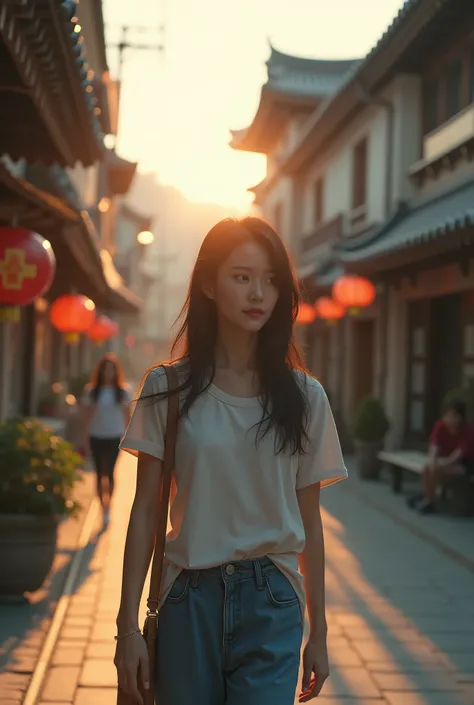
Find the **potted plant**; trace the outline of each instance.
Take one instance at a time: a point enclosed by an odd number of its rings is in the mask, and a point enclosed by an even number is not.
[[[383,445],[383,440],[390,426],[384,410],[379,400],[372,396],[367,396],[361,400],[357,408],[353,423],[354,446],[359,476],[365,479],[376,479],[380,472],[380,463],[377,456]]]
[[[52,432],[47,426],[37,419],[7,420],[0,425],[0,504],[0,563],[3,567],[0,573],[0,594],[20,596],[25,592],[35,591],[42,585],[52,565],[56,549],[58,523],[63,517],[73,515],[80,507],[72,498],[74,484],[81,479],[78,472],[83,460],[74,450],[72,445]]]

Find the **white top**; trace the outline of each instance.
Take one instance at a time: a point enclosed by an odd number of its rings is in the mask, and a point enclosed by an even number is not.
[[[304,610],[305,599],[301,574],[298,570],[298,554],[304,549],[305,533],[297,499],[297,490],[318,482],[328,485],[347,476],[332,413],[324,389],[314,378],[297,372],[310,402],[310,415],[307,430],[312,443],[306,455],[275,454],[275,435],[271,432],[256,446],[254,425],[261,420],[262,409],[258,398],[242,398],[229,395],[212,384],[193,404],[188,415],[180,419],[177,441],[175,470],[176,492],[172,499],[170,515],[171,529],[167,537],[165,562],[160,604],[164,601],[174,581],[182,569],[203,569],[234,561],[268,556],[290,578]],[[140,451],[163,460],[167,405],[166,400],[152,402],[145,400],[137,404],[120,448],[137,455]],[[167,379],[162,367],[148,373],[141,396],[153,394],[166,389]]]
[[[122,402],[118,404],[116,401],[116,392],[115,387],[101,387],[96,402],[90,397],[90,390],[86,391],[83,398],[84,405],[89,406],[95,406],[90,423],[89,430],[90,436],[102,439],[110,439],[121,438],[125,431],[125,407],[130,401],[130,396],[124,388]]]

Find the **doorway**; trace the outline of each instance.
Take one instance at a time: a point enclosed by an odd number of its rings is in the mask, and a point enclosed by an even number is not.
[[[353,322],[353,366],[352,370],[353,398],[353,412],[363,397],[374,394],[374,359],[375,337],[375,323],[373,319],[366,319],[364,320],[358,320]]]
[[[456,294],[433,299],[431,303],[431,340],[432,364],[430,406],[428,413],[430,427],[439,416],[445,395],[451,390],[462,386],[463,354],[462,298],[461,294]]]

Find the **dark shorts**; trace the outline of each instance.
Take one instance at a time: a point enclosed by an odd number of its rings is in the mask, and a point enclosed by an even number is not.
[[[114,471],[115,464],[118,456],[119,450],[120,437],[103,439],[91,436],[89,440],[95,468],[96,472],[102,476],[108,476],[111,481],[113,481]]]

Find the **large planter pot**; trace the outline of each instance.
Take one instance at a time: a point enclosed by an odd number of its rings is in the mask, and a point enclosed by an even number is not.
[[[376,479],[379,477],[381,468],[381,463],[377,456],[383,447],[383,440],[375,441],[363,441],[355,439],[354,442],[354,447],[358,473],[362,479]]]
[[[40,517],[32,515],[18,515],[0,514],[0,564],[2,568],[0,572],[0,595],[20,596],[25,592],[32,592],[40,588],[49,572],[55,556],[57,540],[57,520],[52,517]]]

